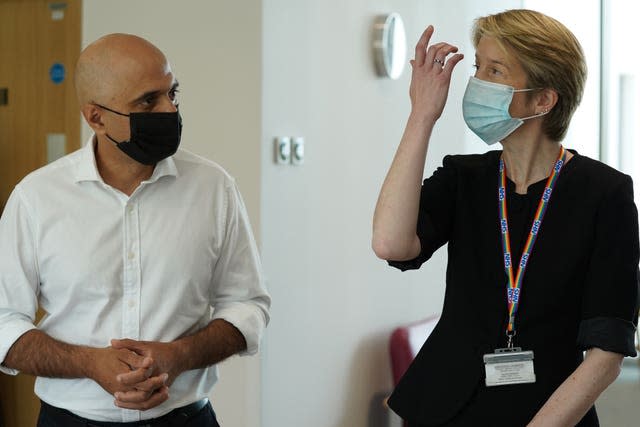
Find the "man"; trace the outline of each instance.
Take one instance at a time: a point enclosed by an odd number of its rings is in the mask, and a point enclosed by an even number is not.
[[[86,147],[30,174],[14,189],[0,222],[0,368],[5,373],[23,372],[37,376],[35,391],[43,402],[38,426],[135,425],[218,426],[207,398],[217,378],[215,364],[236,353],[254,354],[269,317],[270,298],[263,284],[260,262],[243,203],[233,179],[215,164],[178,148],[182,126],[177,100],[178,84],[163,53],[149,42],[133,35],[112,34],[95,41],[80,54],[74,79],[82,114],[95,134]],[[38,304],[47,314],[36,328],[33,323]]]

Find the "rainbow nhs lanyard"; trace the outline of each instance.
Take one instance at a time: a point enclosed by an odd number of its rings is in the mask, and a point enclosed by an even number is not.
[[[508,348],[513,348],[513,338],[516,332],[515,327],[515,317],[518,309],[523,279],[526,268],[535,242],[538,234],[555,185],[566,159],[566,150],[561,146],[559,155],[556,161],[551,174],[548,178],[545,189],[539,203],[528,238],[524,247],[516,275],[514,280],[510,241],[510,237],[507,216],[506,189],[506,167],[501,157],[499,167],[500,176],[498,196],[499,204],[499,215],[501,231],[505,271],[508,277],[507,297],[509,317],[506,334],[508,338]]]

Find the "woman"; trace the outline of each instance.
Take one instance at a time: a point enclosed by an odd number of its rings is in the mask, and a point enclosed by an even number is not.
[[[623,357],[635,355],[633,337],[638,310],[638,224],[631,179],[601,163],[565,149],[560,145],[582,94],[587,72],[582,49],[572,33],[557,21],[540,13],[526,10],[513,10],[477,19],[473,31],[476,73],[468,83],[462,106],[466,125],[488,144],[501,142],[503,150],[479,155],[447,156],[433,176],[421,182],[431,132],[445,105],[452,71],[463,56],[456,47],[446,43],[429,44],[434,29],[429,25],[416,47],[410,92],[412,110],[405,131],[379,196],[374,218],[373,245],[376,255],[402,270],[420,267],[438,248],[449,243],[445,301],[440,321],[390,398],[390,406],[413,426],[598,426],[598,419],[593,405],[598,396],[617,377]]]

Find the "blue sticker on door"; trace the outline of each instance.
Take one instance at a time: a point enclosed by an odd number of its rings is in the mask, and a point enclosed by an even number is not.
[[[50,67],[49,72],[49,76],[51,80],[54,84],[59,84],[63,82],[65,78],[65,68],[63,64],[59,63],[55,63]]]

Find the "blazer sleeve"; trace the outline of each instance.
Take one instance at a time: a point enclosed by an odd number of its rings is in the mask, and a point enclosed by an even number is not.
[[[451,232],[455,208],[456,182],[457,173],[452,156],[446,156],[443,160],[443,165],[437,168],[433,175],[425,180],[422,186],[416,230],[421,244],[421,252],[415,259],[404,261],[387,261],[390,265],[403,271],[413,269],[417,269],[432,256],[435,251],[448,242]]]
[[[638,319],[639,253],[638,220],[637,210],[634,202],[632,181],[628,175],[621,175],[622,179],[605,195],[598,208],[596,219],[595,241],[587,273],[582,305],[582,318],[579,328],[577,341],[579,348],[584,350],[594,347],[628,356],[636,356],[634,337]]]

